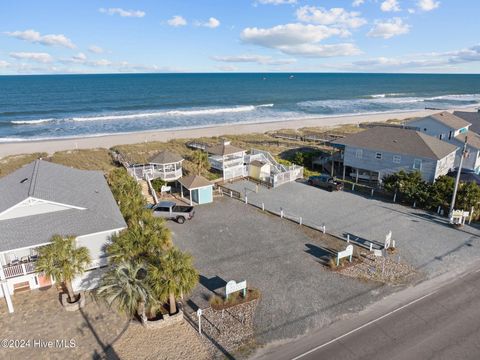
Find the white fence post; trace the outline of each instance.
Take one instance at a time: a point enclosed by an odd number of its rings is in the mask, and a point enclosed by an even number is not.
[[[373,198],[374,193],[374,189],[372,187],[371,192],[371,197]]]
[[[265,206],[263,202],[262,203],[262,211],[265,211]]]
[[[396,202],[397,192],[394,193],[393,202],[395,203]]]
[[[370,243],[370,251],[373,251],[373,245],[374,244]]]
[[[230,191],[230,197],[233,198],[233,191]]]
[[[299,217],[299,225],[302,225],[302,217]]]
[[[249,197],[245,196],[245,204],[248,204],[248,198]]]
[[[351,242],[350,241],[350,234],[347,234],[347,243]]]
[[[280,215],[283,220],[284,214],[284,212],[282,208],[280,210]]]
[[[326,227],[324,223],[322,226],[322,233],[325,234],[326,232]]]

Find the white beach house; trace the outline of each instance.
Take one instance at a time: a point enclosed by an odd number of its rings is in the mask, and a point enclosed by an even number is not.
[[[181,178],[183,174],[182,164],[184,160],[181,156],[173,152],[166,150],[164,150],[151,157],[146,164],[124,164],[130,174],[134,176],[138,180],[147,178],[151,180],[158,178],[166,182],[172,182]]]
[[[209,162],[212,168],[221,172],[224,180],[228,180],[236,178],[245,177],[247,174],[247,170],[245,164],[245,158],[246,150],[241,149],[232,145],[230,141],[225,140],[220,144],[206,147],[205,151],[209,154]]]
[[[6,299],[9,311],[13,312],[12,296],[18,291],[34,289],[51,285],[53,280],[35,272],[38,248],[49,243],[53,235],[75,236],[77,245],[88,247],[92,261],[85,274],[74,281],[76,289],[91,288],[98,279],[101,267],[107,265],[105,247],[112,235],[127,227],[102,172],[79,170],[41,160],[37,160],[0,179],[0,296]]]

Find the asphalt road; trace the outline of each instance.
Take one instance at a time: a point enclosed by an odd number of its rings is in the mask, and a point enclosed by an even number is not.
[[[416,294],[416,298],[409,298],[407,302],[399,303],[386,311],[381,304],[377,309],[376,314],[362,314],[356,319],[335,323],[331,327],[291,343],[272,348],[256,358],[267,359],[300,359],[305,360],[337,358],[342,360],[359,359],[470,359],[480,359],[480,269],[459,277],[437,289],[431,288],[424,294]]]

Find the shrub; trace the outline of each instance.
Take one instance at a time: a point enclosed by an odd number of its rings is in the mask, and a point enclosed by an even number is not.
[[[258,289],[251,288],[247,289],[247,293],[245,298],[241,293],[242,292],[237,292],[230,294],[229,298],[225,299],[217,295],[212,295],[209,300],[209,303],[212,308],[216,310],[221,310],[257,299],[259,299],[261,295]]]

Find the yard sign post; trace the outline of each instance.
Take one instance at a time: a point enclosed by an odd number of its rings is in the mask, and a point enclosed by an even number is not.
[[[202,309],[199,308],[197,311],[198,321],[199,327],[198,325],[199,332],[200,336],[202,332],[201,331],[201,323]]]
[[[348,245],[344,251],[342,251],[338,252],[337,257],[337,263],[336,261],[337,266],[339,266],[339,262],[341,258],[349,257],[349,261],[351,262],[352,261],[353,249],[353,245]]]

